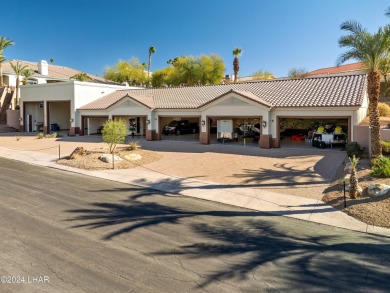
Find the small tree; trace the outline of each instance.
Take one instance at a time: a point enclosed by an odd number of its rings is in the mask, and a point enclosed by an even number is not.
[[[355,199],[359,196],[358,185],[358,181],[356,167],[359,161],[359,158],[354,155],[351,159],[351,156],[349,159],[351,163],[350,185],[350,197],[351,199]]]
[[[103,141],[107,143],[108,144],[110,153],[113,154],[115,150],[117,144],[125,142],[125,138],[127,133],[126,124],[127,123],[123,120],[108,120],[104,125],[102,131],[102,133]]]

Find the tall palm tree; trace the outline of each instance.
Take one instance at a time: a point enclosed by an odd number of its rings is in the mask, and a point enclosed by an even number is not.
[[[9,46],[14,45],[14,42],[12,40],[2,37],[0,37],[0,55],[4,57],[3,54],[3,50]],[[4,85],[3,84],[2,64],[2,62],[0,62],[0,63],[0,86]]]
[[[350,185],[350,198],[352,199],[356,199],[359,195],[359,188],[358,183],[357,172],[356,168],[359,161],[359,158],[354,155],[351,159],[350,157],[349,159],[351,163]]]
[[[242,54],[242,50],[239,48],[235,48],[232,53],[235,57],[233,62],[234,78],[234,82],[237,82],[237,80],[239,69],[239,59],[238,57]]]
[[[355,21],[347,21],[341,24],[341,29],[351,33],[347,35],[339,38],[339,47],[346,47],[349,49],[339,56],[337,63],[339,66],[346,61],[351,59],[360,61],[364,63],[368,71],[368,86],[369,108],[369,113],[371,132],[371,159],[373,159],[381,156],[382,152],[380,140],[380,129],[378,105],[380,90],[380,73],[378,69],[381,61],[389,54],[390,36],[390,26],[388,25],[383,28],[379,28],[377,32],[372,34],[362,27],[361,24]]]
[[[20,77],[23,73],[23,71],[28,67],[26,66],[22,66],[21,62],[19,61],[17,61],[14,65],[11,61],[10,64],[15,73],[17,77],[16,82],[16,105],[19,105],[20,93]]]
[[[148,74],[147,76],[149,80],[150,77],[150,72],[152,57],[152,53],[153,55],[156,51],[156,48],[154,46],[150,46],[152,47],[149,47],[149,51],[148,66]]]
[[[28,68],[27,68],[23,70],[22,75],[24,77],[23,81],[23,85],[27,85],[28,83],[28,79],[34,75],[34,71],[32,69]]]

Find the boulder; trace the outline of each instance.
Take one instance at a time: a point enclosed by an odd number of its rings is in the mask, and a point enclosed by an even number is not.
[[[129,154],[125,156],[126,159],[132,161],[138,160],[142,159],[142,156],[138,154]]]
[[[99,159],[103,162],[108,163],[112,163],[114,158],[114,162],[118,162],[123,160],[123,159],[116,155],[113,156],[112,154],[104,154],[99,157]]]
[[[373,197],[377,197],[382,196],[386,194],[390,191],[390,187],[389,185],[381,184],[374,184],[367,187],[367,192],[369,196]]]
[[[77,147],[71,154],[69,158],[72,159],[76,159],[81,156],[84,156],[86,154],[86,150],[82,147]]]

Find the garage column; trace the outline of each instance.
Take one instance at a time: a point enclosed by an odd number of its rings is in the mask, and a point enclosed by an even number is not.
[[[261,134],[258,142],[260,148],[272,148],[272,136],[270,133],[270,127],[271,129],[270,120],[267,114],[267,116],[262,117],[260,126],[262,130],[261,129]]]
[[[209,130],[209,124],[210,122],[208,117],[204,115],[202,115],[200,119],[199,138],[199,142],[202,144],[209,144],[210,142],[209,133],[208,128]]]
[[[156,115],[154,111],[152,111],[146,118],[146,126],[147,128],[145,133],[146,139],[146,140],[151,141],[155,140],[156,138],[156,129],[158,125]]]
[[[46,99],[45,101],[44,99],[44,112],[43,110],[44,116],[44,125],[43,130],[44,134],[48,134],[50,132],[50,128],[48,124],[49,124],[49,104]]]

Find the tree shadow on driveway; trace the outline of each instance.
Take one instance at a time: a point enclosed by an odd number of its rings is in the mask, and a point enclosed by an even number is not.
[[[274,289],[278,291],[290,290],[307,291],[318,290],[351,291],[356,292],[373,291],[384,292],[390,288],[390,272],[387,268],[390,264],[390,243],[388,239],[351,232],[292,219],[283,219],[266,213],[256,212],[211,203],[207,204],[188,198],[175,196],[168,193],[158,193],[147,190],[144,194],[140,188],[134,195],[129,195],[126,199],[92,203],[84,208],[66,211],[74,216],[69,221],[78,222],[72,228],[86,228],[90,229],[109,228],[110,231],[103,236],[102,240],[111,240],[120,235],[129,235],[141,228],[146,234],[149,228],[156,227],[161,228],[174,225],[178,233],[187,240],[183,243],[178,243],[166,250],[147,251],[148,254],[159,256],[162,262],[177,259],[172,265],[179,263],[183,269],[193,272],[201,279],[199,283],[203,289],[221,282],[232,284],[252,284],[253,288]],[[111,192],[116,195],[119,191],[115,189]],[[118,190],[125,193],[126,189]]]

